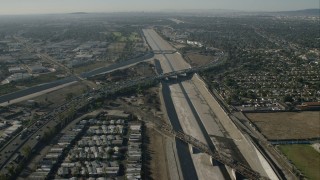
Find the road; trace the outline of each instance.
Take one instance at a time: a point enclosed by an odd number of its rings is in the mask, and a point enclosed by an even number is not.
[[[223,110],[218,103],[212,96],[199,76],[195,75],[191,80],[173,84],[169,86],[170,90],[170,94],[173,100],[175,110],[176,110],[180,124],[184,132],[200,140],[212,148],[216,148],[217,150],[232,156],[238,156],[234,159],[240,160],[262,175],[270,178],[271,179],[278,179],[268,163],[255,147],[237,128],[229,117]],[[191,154],[196,171],[199,179],[226,179],[224,167],[215,166],[207,167],[208,159],[199,156],[199,154]],[[188,68],[191,66],[186,63],[179,53],[169,54],[162,53],[155,56],[159,60],[164,73]],[[176,51],[169,43],[164,40],[152,29],[145,29],[143,31],[149,44],[153,50],[160,51]],[[231,170],[226,167],[226,170],[231,174]]]
[[[15,154],[23,154],[23,149],[28,146],[32,149],[34,149],[38,142],[35,138],[39,135],[41,138],[44,134],[44,132],[51,130],[59,124],[64,127],[65,122],[63,122],[63,116],[79,110],[87,106],[96,99],[100,98],[104,98],[110,96],[114,96],[114,93],[121,92],[125,89],[129,89],[138,85],[142,86],[145,84],[149,84],[156,83],[172,75],[173,74],[162,75],[149,77],[140,78],[135,78],[109,85],[93,91],[88,92],[74,98],[70,101],[58,107],[52,111],[47,114],[39,118],[40,126],[34,123],[28,126],[28,134],[23,135],[23,138],[19,137],[19,134],[11,139],[5,146],[1,147],[0,158],[0,170],[2,174],[7,174],[8,170],[6,167],[17,167],[18,163],[14,161]],[[184,72],[175,72],[177,76],[180,73],[186,73]]]
[[[28,132],[24,136],[20,136],[20,133],[11,140],[5,147],[1,147],[0,158],[0,168],[2,175],[7,173],[7,167],[12,166],[16,167],[18,162],[14,162],[14,154],[23,154],[23,149],[28,146],[33,149],[38,143],[37,136],[43,137],[45,133],[55,128],[60,122],[59,120],[61,115],[64,114],[69,113],[72,108],[78,109],[84,106],[88,103],[86,99],[87,99],[89,94],[78,97],[67,103],[63,105],[39,119],[39,124],[36,123],[32,124],[27,128]]]
[[[1,96],[0,97],[0,103],[1,105],[5,105],[10,104],[10,101],[26,96],[48,90],[66,84],[74,82],[76,82],[80,79],[74,76],[70,76],[62,79],[47,83],[38,85],[22,90],[8,94]],[[85,72],[81,74],[81,78],[86,78],[91,77],[96,75],[110,72],[115,70],[124,68],[130,66],[132,66],[138,63],[143,61],[152,60],[153,55],[154,54],[150,53],[142,57],[137,58],[122,62],[111,65],[106,67],[102,67],[88,72]]]
[[[199,77],[195,76],[189,81],[183,82],[169,86],[169,88],[174,108],[177,114],[178,120],[174,119],[172,121],[178,121],[183,131],[195,137],[206,144],[213,149],[212,144],[217,145],[217,143],[213,137],[226,133],[235,144],[251,167],[262,174],[271,177],[271,179],[275,179],[266,164],[255,148],[236,127],[222,109],[213,97],[212,97]],[[201,153],[191,154],[189,151],[198,179],[227,179],[222,168],[218,166],[211,166],[209,162],[209,157],[205,154]],[[162,54],[155,55],[157,59],[159,59],[164,72],[170,72],[188,68],[190,67],[182,58],[178,53],[170,54]],[[155,32],[152,30],[144,30],[148,41],[153,42],[152,48],[162,51],[163,49],[172,51],[170,50],[174,49]],[[69,107],[70,106],[61,107],[60,111],[53,113],[51,116],[57,115]],[[12,143],[5,149],[20,149],[15,145],[17,143]],[[32,139],[39,131],[39,129],[33,129],[37,131],[32,134]],[[188,155],[179,155],[179,159],[184,158]],[[54,119],[47,122],[47,124],[54,123]],[[190,161],[187,165],[183,164],[183,166],[188,166],[192,165]],[[32,145],[32,141],[27,143]],[[218,127],[220,128],[212,129],[214,127]],[[168,96],[168,93],[163,95]],[[77,104],[77,101],[72,102]],[[23,139],[20,144],[23,144]],[[32,130],[33,126],[29,129]]]

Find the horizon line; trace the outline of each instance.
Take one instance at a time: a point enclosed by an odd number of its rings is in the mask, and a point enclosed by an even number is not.
[[[234,12],[243,13],[268,13],[287,12],[301,11],[308,10],[319,10],[320,13],[320,8],[307,8],[301,9],[283,10],[279,10],[275,11],[267,10],[263,11],[259,10],[247,10],[227,9],[211,9],[199,8],[197,9],[173,9],[153,10],[136,10],[132,11],[128,10],[120,11],[104,11],[98,12],[83,11],[63,12],[40,13],[31,13],[11,14],[1,14],[0,12],[0,16],[12,16],[31,15],[54,15],[73,14],[79,13],[92,14],[97,14],[126,13],[169,13],[167,12],[174,13],[183,13],[180,11],[204,11],[202,10],[213,11],[217,10],[222,11],[226,11],[223,13],[236,13]],[[198,12],[201,13],[209,13],[207,12]],[[191,13],[196,13],[194,12],[188,12]]]

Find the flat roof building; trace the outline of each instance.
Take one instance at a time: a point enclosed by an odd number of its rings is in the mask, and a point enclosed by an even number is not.
[[[28,72],[23,68],[18,66],[16,67],[12,67],[8,68],[8,71],[11,73],[23,73]]]
[[[48,69],[44,67],[41,65],[35,65],[31,66],[28,66],[28,68],[31,72],[32,73],[41,73],[48,72]]]

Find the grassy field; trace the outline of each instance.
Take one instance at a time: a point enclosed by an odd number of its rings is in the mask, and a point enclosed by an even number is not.
[[[98,61],[82,66],[78,66],[80,67],[73,68],[74,73],[79,74],[83,72],[89,71],[97,68],[104,67],[108,65],[106,62]]]
[[[128,36],[124,36],[121,32],[113,32],[112,34],[117,41],[120,42],[134,41],[133,42],[140,40],[139,34],[135,32],[132,33]]]
[[[320,178],[320,153],[317,152],[314,148],[309,145],[282,145],[278,147],[281,151],[281,152],[285,154],[288,159],[292,161],[295,166],[309,179],[314,180],[319,180]]]
[[[131,34],[128,38],[129,41],[135,41],[133,42],[138,41],[140,40],[140,39],[139,35],[137,34],[139,33],[134,32],[132,33]]]
[[[17,87],[11,84],[6,84],[4,85],[0,85],[0,96],[6,94],[14,92],[19,90],[20,89],[16,88]]]
[[[14,92],[20,90],[17,86],[24,86],[29,87],[43,83],[45,83],[59,79],[57,78],[55,73],[50,73],[48,74],[41,74],[40,76],[32,78],[29,80],[21,81],[13,83],[2,85],[0,87],[0,95],[2,95]]]
[[[74,97],[75,96],[81,95],[83,93],[87,90],[87,87],[84,85],[78,82],[76,83],[61,89],[39,96],[33,99],[35,100],[35,101],[40,103],[41,104],[50,104],[50,107],[54,108],[62,104],[66,101],[66,97],[68,93],[72,93]]]
[[[246,115],[260,130],[262,134],[266,136],[269,140],[294,139],[304,139],[311,138],[320,137],[320,112],[313,111],[307,112],[289,112],[267,113],[247,113]]]
[[[113,32],[113,35],[115,39],[119,42],[126,42],[128,40],[127,37],[123,36],[121,32]]]
[[[18,86],[24,86],[29,87],[40,84],[45,83],[46,83],[59,79],[56,75],[60,73],[58,72],[54,72],[56,73],[39,74],[39,76],[33,77],[29,80],[21,81],[14,83]]]

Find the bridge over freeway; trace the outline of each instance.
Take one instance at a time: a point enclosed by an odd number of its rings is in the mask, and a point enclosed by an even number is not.
[[[268,178],[262,176],[257,172],[253,170],[249,167],[240,162],[236,161],[224,154],[217,151],[211,151],[209,147],[205,144],[197,139],[189,135],[182,132],[181,131],[177,132],[173,130],[172,126],[166,123],[157,124],[153,121],[141,120],[148,123],[152,123],[154,124],[156,129],[163,133],[167,134],[167,135],[175,137],[181,140],[186,143],[191,145],[196,148],[200,151],[207,154],[213,159],[220,162],[221,163],[228,166],[233,169],[240,174],[249,179],[259,180],[267,180]]]
[[[173,54],[177,52],[176,50],[153,50],[153,53],[156,54]]]

